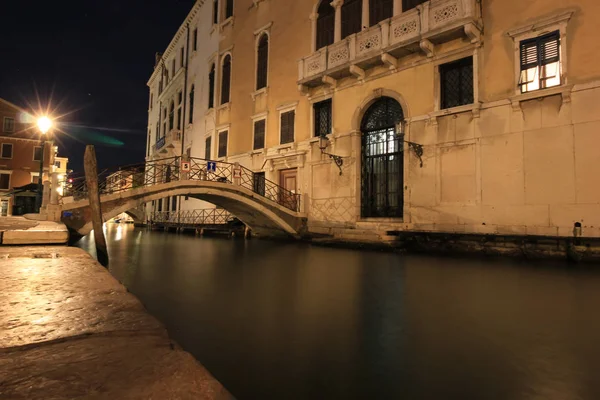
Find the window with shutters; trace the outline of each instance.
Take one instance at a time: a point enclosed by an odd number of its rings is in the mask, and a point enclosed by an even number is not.
[[[335,10],[327,0],[322,0],[318,10],[316,42],[316,48],[319,49],[327,46],[333,44],[334,40],[335,22]]]
[[[254,138],[253,149],[256,150],[263,149],[265,145],[265,140],[266,120],[264,119],[260,120],[254,121]]]
[[[226,0],[225,15],[225,19],[232,17],[233,15],[234,4],[234,0]]]
[[[343,6],[342,4],[341,13],[342,23],[341,27],[342,31],[342,39],[350,35],[361,31],[362,26],[362,0],[345,0]]]
[[[219,133],[218,140],[219,140],[218,147],[218,158],[227,157],[227,153],[228,131],[224,131]]]
[[[215,86],[215,64],[213,63],[210,70],[209,75],[209,79],[208,108],[214,108]]]
[[[6,159],[12,159],[13,155],[13,144],[9,143],[3,143],[1,146],[1,158]]]
[[[559,30],[539,37],[526,40],[520,41],[520,73],[519,84],[522,93],[557,86],[561,84],[560,52],[560,35]]]
[[[212,138],[210,137],[208,137],[205,142],[205,158],[206,160],[210,160],[211,158],[211,154]]]
[[[286,112],[281,113],[280,122],[280,143],[283,144],[290,143],[294,142],[295,113],[295,112],[294,110]]]
[[[260,195],[264,196],[265,194],[265,188],[266,184],[265,173],[263,172],[255,172],[253,175],[253,188],[254,192]]]
[[[405,12],[414,8],[421,4],[422,4],[429,0],[402,0],[402,11]]]
[[[221,104],[227,104],[230,100],[230,91],[231,69],[231,57],[229,54],[225,56],[222,67],[221,88]]]
[[[466,58],[439,66],[440,76],[441,102],[441,108],[445,109],[473,103],[474,99],[473,70],[473,57]]]
[[[369,7],[369,20],[370,26],[373,26],[384,20],[393,17],[393,0],[370,0]]]
[[[324,135],[330,134],[332,126],[332,101],[333,100],[329,99],[313,104],[314,116],[314,136],[317,137]]]
[[[267,86],[268,64],[269,38],[267,33],[263,33],[259,40],[257,52],[257,71],[256,90],[259,90]]]

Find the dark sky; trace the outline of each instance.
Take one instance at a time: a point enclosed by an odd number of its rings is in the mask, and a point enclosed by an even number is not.
[[[29,104],[37,108],[39,98],[44,106],[50,101],[56,115],[69,114],[60,119],[61,127],[67,134],[58,133],[59,154],[69,156],[69,168],[82,173],[82,161],[85,144],[95,144],[100,168],[142,162],[145,154],[148,96],[146,84],[154,67],[154,54],[164,50],[192,7],[195,0],[35,0],[31,1],[2,1],[2,21],[0,25],[0,97],[27,108]]]

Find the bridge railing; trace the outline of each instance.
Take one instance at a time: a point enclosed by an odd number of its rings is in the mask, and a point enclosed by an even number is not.
[[[213,208],[211,209],[181,210],[177,211],[155,211],[150,214],[150,223],[169,224],[181,226],[217,225],[225,225],[235,217],[224,209]]]
[[[106,195],[143,187],[185,179],[221,182],[239,185],[259,195],[275,202],[293,211],[300,211],[300,195],[293,192],[265,178],[263,174],[258,174],[238,164],[194,158],[189,159],[190,166],[189,171],[181,171],[181,157],[174,157],[138,164],[106,169],[100,172],[98,178],[100,195]],[[65,187],[63,197],[72,196],[73,201],[87,198],[87,188],[84,176],[70,176],[71,182]]]

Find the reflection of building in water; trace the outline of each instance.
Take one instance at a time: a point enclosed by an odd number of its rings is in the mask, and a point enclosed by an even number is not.
[[[303,196],[301,203],[312,231],[337,234],[347,227],[384,235],[390,231],[418,231],[572,236],[574,221],[585,221],[585,236],[600,236],[600,188],[596,183],[600,167],[595,161],[600,123],[600,52],[594,52],[598,30],[595,22],[600,16],[597,0],[547,0],[542,2],[458,0],[366,0],[324,1],[198,0],[165,51],[159,55],[149,82],[148,161],[179,155],[236,162]],[[170,208],[157,201],[154,209],[178,209],[191,203],[171,198]]]

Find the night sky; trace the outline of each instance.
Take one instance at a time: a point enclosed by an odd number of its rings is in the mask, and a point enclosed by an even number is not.
[[[155,53],[164,51],[193,5],[195,0],[65,0],[49,1],[35,0],[31,1],[2,1],[0,32],[0,97],[27,108],[38,108],[38,98],[44,108],[50,101],[54,115],[66,115],[60,119],[60,128],[67,133],[58,133],[56,139],[59,146],[59,155],[69,156],[69,168],[81,173],[85,144],[95,144],[100,168],[143,162],[145,156],[148,97],[147,82],[153,70]]]

